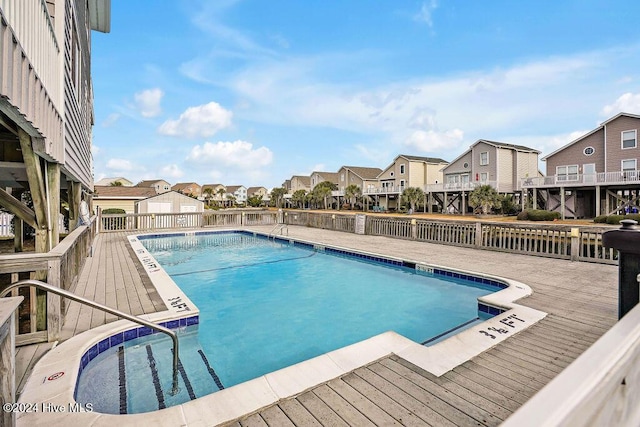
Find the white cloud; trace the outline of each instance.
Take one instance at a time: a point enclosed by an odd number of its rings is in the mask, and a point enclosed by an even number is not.
[[[419,12],[413,16],[415,21],[426,23],[429,27],[433,27],[433,13],[435,9],[436,9],[438,5],[436,0],[432,0],[423,2]]]
[[[109,159],[106,165],[107,168],[112,170],[123,171],[130,171],[134,169],[134,167],[133,163],[128,160],[124,159],[111,158],[113,159]]]
[[[640,114],[640,93],[634,94],[629,92],[622,95],[613,103],[604,107],[602,110],[602,114],[605,116],[610,117],[622,112],[636,114]]]
[[[116,113],[112,113],[102,122],[102,126],[105,127],[109,127],[113,125],[120,119],[121,115],[122,114]]]
[[[183,176],[184,172],[180,169],[178,165],[174,164],[164,166],[161,170],[161,176],[171,178],[179,178]]]
[[[461,129],[453,129],[453,130],[442,132],[437,132],[433,130],[416,130],[411,133],[405,141],[405,145],[422,152],[435,152],[443,150],[450,150],[458,148],[463,141],[464,133]]]
[[[266,147],[253,148],[253,145],[249,142],[237,140],[232,142],[218,142],[216,143],[206,142],[202,145],[195,145],[186,159],[192,162],[206,165],[208,167],[224,166],[229,167],[236,167],[247,170],[254,170],[269,165],[273,159],[273,153]]]
[[[91,152],[94,157],[95,157],[99,154],[101,150],[100,147],[97,146],[93,144],[91,146]]]
[[[231,126],[232,113],[215,102],[211,102],[207,104],[189,108],[181,114],[177,120],[168,120],[159,127],[159,132],[166,135],[175,136],[181,136],[189,138],[202,137],[208,137],[212,136],[220,130]]]
[[[161,112],[161,108],[160,104],[164,93],[161,89],[157,88],[150,89],[141,91],[134,94],[134,98],[137,108],[142,116],[148,118],[158,116]]]

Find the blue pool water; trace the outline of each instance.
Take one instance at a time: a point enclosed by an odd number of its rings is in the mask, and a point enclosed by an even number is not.
[[[346,256],[244,233],[226,232],[142,239],[145,246],[188,297],[198,306],[200,313],[198,333],[191,332],[191,327],[183,328],[180,353],[181,361],[191,378],[202,379],[190,393],[183,379],[180,397],[167,398],[167,407],[176,400],[198,397],[365,339],[392,330],[419,343],[478,318],[478,297],[496,291],[496,287],[467,280],[418,271],[414,269]],[[166,348],[148,349],[143,338],[125,343],[124,362],[118,362],[117,348],[95,359],[104,358],[112,370],[119,363],[128,366],[157,365],[163,382],[170,380],[171,353],[169,340],[153,335],[156,345],[163,342]],[[93,362],[82,373],[77,390],[77,401],[94,402],[82,390],[81,383],[95,383],[102,374]],[[149,406],[127,396],[127,413],[158,409],[158,402],[151,399]],[[119,412],[114,407],[122,404],[122,396],[113,399],[102,412]],[[138,369],[134,368],[127,376],[128,382]],[[160,384],[166,391],[171,384]],[[151,387],[146,395],[153,394]]]

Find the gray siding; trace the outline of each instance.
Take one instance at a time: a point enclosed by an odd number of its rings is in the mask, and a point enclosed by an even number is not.
[[[515,158],[517,151],[497,148],[495,151],[497,160],[496,159],[498,173],[497,174],[497,191],[500,192],[510,193],[515,191],[515,184],[513,180],[513,176],[515,168]]]
[[[449,174],[470,173],[473,171],[472,158],[472,151],[470,150],[463,155],[458,159],[446,167],[443,172],[444,172],[445,176]],[[464,163],[468,163],[468,168],[464,168]]]
[[[606,139],[606,172],[616,172],[621,170],[621,161],[628,159],[637,159],[638,168],[640,165],[640,148],[637,140],[640,135],[640,119],[625,116],[621,116],[605,125]],[[621,149],[622,136],[622,131],[636,130],[636,148],[626,149]]]
[[[546,174],[549,176],[556,175],[556,166],[575,165],[579,165],[579,172],[583,171],[583,164],[596,163],[596,172],[605,172],[605,166],[604,130],[600,129],[592,134],[587,136],[546,159]],[[584,154],[585,147],[592,147],[596,150],[590,157]],[[618,170],[620,167],[618,161]]]
[[[477,174],[479,180],[482,173],[488,173],[488,181],[497,181],[497,170],[496,147],[487,144],[483,142],[480,142],[474,146],[472,152],[472,165],[473,175],[470,180],[475,181],[476,177],[474,176]],[[482,152],[489,152],[489,164],[482,166],[480,163],[480,156]]]
[[[149,213],[149,203],[171,203],[172,207],[171,213],[181,213],[181,205],[195,206],[195,212],[202,212],[204,209],[204,203],[196,199],[172,191],[165,193],[141,201],[136,204],[136,213]]]

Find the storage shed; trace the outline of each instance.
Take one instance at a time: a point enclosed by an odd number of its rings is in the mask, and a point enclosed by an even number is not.
[[[190,213],[203,212],[204,208],[204,203],[201,201],[174,191],[170,191],[154,196],[150,197],[140,201],[136,202],[135,213]]]

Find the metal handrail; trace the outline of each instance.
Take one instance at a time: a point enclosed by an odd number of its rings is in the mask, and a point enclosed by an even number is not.
[[[31,279],[14,282],[0,292],[0,298],[8,295],[11,290],[24,286],[32,286],[61,296],[80,303],[114,315],[169,335],[173,342],[173,367],[172,388],[171,395],[177,394],[179,390],[178,385],[178,356],[179,344],[177,334],[169,329],[138,317],[120,311],[79,296],[75,294],[40,281]]]

